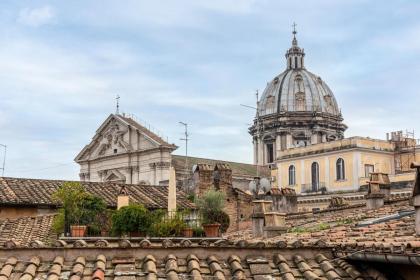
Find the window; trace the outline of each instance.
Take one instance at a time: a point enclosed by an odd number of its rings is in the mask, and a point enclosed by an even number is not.
[[[117,149],[114,149],[114,154],[115,154],[119,151]]]
[[[267,145],[266,143],[267,153],[267,163],[273,163],[274,161],[274,147],[273,143],[268,143]]]
[[[295,167],[294,165],[290,165],[289,168],[289,185],[291,185],[292,186],[296,184],[296,172]]]
[[[293,57],[295,58],[295,67],[293,68],[298,68],[298,62],[297,57]]]
[[[336,163],[336,179],[339,180],[344,180],[345,178],[345,169],[344,160],[341,158],[339,158]]]
[[[313,162],[311,166],[311,175],[312,191],[316,192],[317,190],[318,192],[319,184],[319,166],[317,162]]]
[[[374,171],[374,165],[366,164],[365,165],[365,177],[369,177],[370,173],[373,173]]]

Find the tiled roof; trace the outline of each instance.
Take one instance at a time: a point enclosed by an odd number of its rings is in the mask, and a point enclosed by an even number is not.
[[[88,279],[103,280],[107,279],[126,280],[134,280],[138,279],[153,280],[166,278],[171,280],[186,279],[200,280],[205,279],[216,279],[220,280],[229,279],[253,279],[257,280],[272,279],[306,279],[310,280],[341,279],[347,280],[356,279],[383,279],[381,278],[369,278],[373,273],[379,275],[380,273],[372,269],[364,271],[353,266],[344,260],[332,260],[331,252],[324,250],[317,252],[298,250],[288,251],[240,249],[221,252],[219,248],[208,248],[203,252],[202,248],[194,249],[189,248],[163,249],[158,252],[147,248],[127,248],[118,250],[105,248],[100,248],[88,251],[81,248],[69,249],[65,250],[60,248],[52,250],[48,249],[33,250],[19,251],[1,250],[0,279],[22,279],[26,280],[39,279],[46,279],[50,280],[67,279],[75,280]]]
[[[270,171],[268,167],[264,166],[258,166],[251,164],[227,161],[212,159],[193,157],[188,156],[188,170],[192,170],[193,165],[203,164],[210,165],[213,169],[216,164],[220,164],[219,168],[220,167],[224,167],[229,166],[232,171],[232,176],[243,177],[253,177],[257,176],[257,174],[261,177],[270,177]],[[185,156],[179,155],[172,155],[172,164],[176,170],[185,170]]]
[[[312,243],[316,241],[332,247],[356,250],[366,250],[379,252],[393,250],[400,253],[420,253],[420,237],[415,235],[414,213],[410,212],[405,212],[407,215],[403,217],[391,219],[389,215],[400,213],[404,211],[409,211],[414,209],[409,204],[407,199],[386,204],[383,208],[372,210],[365,210],[365,204],[353,205],[335,209],[328,209],[314,213],[308,213],[300,215],[287,215],[286,224],[289,228],[289,232],[270,238],[264,238],[264,242],[289,244],[295,242],[299,242],[304,245]],[[263,238],[253,238],[251,230],[247,230],[229,234],[228,239],[233,240],[252,240],[257,241]],[[383,222],[366,226],[360,226],[361,222],[378,218],[384,218]]]
[[[25,217],[21,218],[0,220],[0,245],[9,240],[13,240],[20,246],[24,246],[29,245],[31,241],[37,240],[45,243],[49,243],[56,239],[56,235],[52,232],[51,228],[54,216],[55,215],[40,215],[42,216],[30,217]]]
[[[52,194],[66,181],[58,180],[28,179],[24,178],[16,178],[0,177],[0,205],[29,205],[36,206],[43,205],[56,206],[56,204],[52,199]],[[124,184],[125,187],[128,192],[131,201],[142,204],[149,208],[167,208],[167,200],[168,186],[158,186],[140,185]],[[116,207],[118,192],[123,184],[94,182],[80,182],[88,192],[104,199],[109,207]],[[184,209],[195,208],[194,204],[188,200],[186,195],[183,191],[177,190],[177,203],[178,207]]]

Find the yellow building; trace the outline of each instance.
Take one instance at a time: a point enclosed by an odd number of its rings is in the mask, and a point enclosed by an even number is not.
[[[304,147],[291,148],[283,151],[278,151],[278,155],[275,167],[273,164],[272,174],[276,179],[276,185],[283,187],[292,187],[299,193],[304,193],[317,192],[323,189],[330,192],[354,190],[358,190],[360,186],[366,185],[368,178],[370,172],[379,172],[386,173],[390,175],[391,182],[405,182],[414,180],[414,172],[409,169],[401,170],[398,166],[398,159],[402,154],[397,150],[398,144],[390,140],[390,141],[359,137],[352,137],[340,140],[316,144]],[[418,152],[416,154],[415,149],[420,149],[417,145],[411,153],[407,153],[403,156],[414,156],[413,160],[419,160],[420,156]]]

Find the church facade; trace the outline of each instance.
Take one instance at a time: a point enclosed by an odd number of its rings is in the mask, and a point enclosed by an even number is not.
[[[255,165],[270,166],[275,186],[293,188],[298,193],[315,193],[321,191],[335,191],[358,190],[361,186],[365,185],[371,172],[381,172],[389,174],[392,182],[403,184],[414,180],[414,173],[409,167],[410,162],[420,159],[420,148],[414,137],[408,137],[401,132],[395,132],[386,140],[373,139],[368,137],[358,137],[344,138],[344,131],[348,128],[343,122],[343,116],[332,91],[321,77],[307,70],[304,62],[305,54],[304,49],[299,47],[294,30],[291,48],[286,52],[285,59],[286,69],[269,82],[257,104],[257,113],[249,132],[252,136],[254,148],[254,161]]]
[[[171,154],[178,146],[168,143],[160,137],[141,125],[130,117],[118,114],[111,114],[97,130],[90,143],[84,147],[80,153],[76,156],[75,160],[80,166],[80,177],[81,181],[103,182],[114,182],[132,184],[146,184],[157,185],[162,181],[167,181],[169,177],[169,169],[171,162]]]

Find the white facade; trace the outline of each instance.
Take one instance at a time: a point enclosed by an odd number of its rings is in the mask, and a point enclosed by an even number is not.
[[[111,114],[99,128],[92,140],[77,156],[75,160],[80,166],[80,178],[82,181],[103,182],[118,182],[130,184],[137,184],[142,183],[154,185],[158,185],[161,181],[166,181],[169,177],[169,168],[171,164],[171,152],[177,148],[175,145],[168,143],[158,136],[145,128],[132,119],[123,115],[115,114]]]

